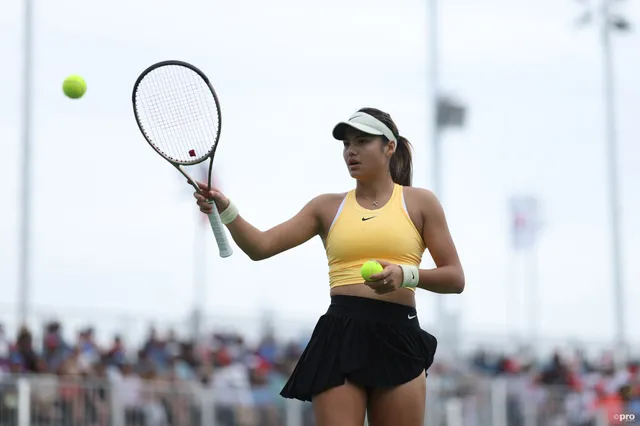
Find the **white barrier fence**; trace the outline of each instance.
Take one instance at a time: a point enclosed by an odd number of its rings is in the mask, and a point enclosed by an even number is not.
[[[311,404],[282,399],[276,396],[267,404],[248,399],[243,404],[227,405],[220,403],[230,394],[216,395],[212,389],[199,383],[145,381],[140,379],[112,382],[42,375],[36,376],[7,376],[0,377],[0,426],[314,426]],[[518,383],[502,379],[476,380],[466,385],[457,379],[429,375],[429,379],[425,425],[432,426],[608,426],[612,424],[634,424],[633,414],[621,412],[618,416],[627,416],[625,421],[613,422],[591,405],[584,402],[583,396],[558,388],[538,388],[518,387]]]

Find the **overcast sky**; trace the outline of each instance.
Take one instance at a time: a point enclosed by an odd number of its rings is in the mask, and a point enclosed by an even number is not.
[[[133,83],[142,69],[159,60],[180,59],[194,63],[210,76],[223,105],[223,130],[215,164],[224,189],[239,207],[245,218],[263,230],[291,217],[315,194],[350,190],[354,184],[341,160],[341,144],[331,139],[331,126],[364,105],[389,111],[415,148],[415,186],[431,187],[428,110],[429,48],[426,4],[419,0],[233,1],[116,0],[91,4],[78,0],[35,0],[33,128],[33,236],[31,302],[35,311],[113,327],[112,317],[155,318],[161,323],[186,316],[196,299],[203,301],[208,312],[252,323],[267,308],[291,320],[286,327],[313,323],[329,304],[326,257],[319,239],[265,262],[251,262],[238,248],[232,258],[219,259],[211,231],[204,227],[206,292],[194,293],[194,230],[198,218],[189,185],[145,143],[133,119],[130,97]],[[526,258],[516,258],[510,250],[508,199],[511,195],[528,194],[540,197],[545,228],[540,238],[538,260],[540,333],[546,336],[609,340],[614,330],[602,97],[600,48],[595,27],[578,30],[572,23],[582,10],[577,2],[552,0],[448,0],[440,2],[442,88],[463,100],[470,110],[466,128],[445,135],[443,201],[465,269],[468,284],[463,295],[446,296],[448,309],[461,312],[465,336],[501,335],[512,329],[527,330]],[[15,324],[14,306],[18,298],[18,245],[21,78],[22,1],[10,0],[0,3],[0,84],[0,140],[4,162],[0,170],[0,280],[2,321]],[[640,214],[640,125],[639,34],[614,37],[624,251],[624,275],[628,336],[640,342],[634,300],[640,300],[640,222],[634,219]],[[76,73],[86,77],[88,94],[78,102],[65,98],[60,90],[63,77]],[[418,302],[423,325],[433,324],[434,295],[419,291]],[[640,5],[633,2],[621,10],[640,24]],[[144,327],[147,323],[135,320],[127,327]],[[423,266],[433,265],[427,253]]]

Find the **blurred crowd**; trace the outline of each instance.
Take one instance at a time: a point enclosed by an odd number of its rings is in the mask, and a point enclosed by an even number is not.
[[[115,397],[124,407],[124,423],[128,426],[170,426],[199,424],[200,390],[213,390],[218,425],[274,426],[285,424],[285,401],[278,396],[306,342],[278,342],[274,335],[266,333],[256,345],[249,345],[238,334],[214,334],[197,342],[190,339],[179,339],[170,329],[162,334],[152,327],[140,347],[130,347],[117,335],[109,345],[96,344],[94,329],[88,328],[80,331],[74,339],[66,339],[60,323],[54,322],[45,325],[37,340],[28,328],[20,329],[15,339],[10,340],[0,325],[0,426],[15,424],[17,407],[15,379],[28,374],[37,384],[32,387],[31,410],[39,424],[87,425],[106,426],[113,412],[111,405]],[[430,371],[430,377],[438,377],[441,383],[437,391],[439,400],[458,398],[467,412],[465,424],[483,426],[482,415],[491,406],[489,392],[495,392],[496,381],[505,386],[508,426],[524,426],[528,407],[535,407],[539,424],[552,425],[560,417],[565,425],[594,426],[596,413],[605,410],[613,425],[617,414],[633,414],[640,420],[640,364],[634,361],[620,366],[609,353],[594,362],[578,352],[568,357],[556,353],[549,359],[538,360],[519,354],[508,356],[479,350],[465,362],[448,363],[438,359]],[[309,409],[304,407],[305,424],[312,424]]]
[[[94,329],[88,328],[80,331],[73,341],[65,339],[61,324],[53,321],[44,327],[41,340],[35,341],[32,332],[26,328],[20,329],[14,342],[8,340],[4,329],[0,326],[0,425],[11,424],[16,410],[15,386],[2,387],[2,383],[26,374],[36,378],[38,384],[33,386],[32,410],[45,423],[58,423],[61,417],[68,425],[105,425],[110,411],[108,389],[117,389],[117,396],[125,407],[125,425],[156,426],[198,424],[192,417],[200,414],[195,411],[198,390],[214,389],[217,423],[223,426],[245,424],[271,426],[281,425],[284,409],[279,393],[301,353],[302,344],[277,345],[273,336],[264,336],[256,347],[250,348],[241,336],[234,334],[215,334],[197,343],[190,339],[181,340],[170,330],[162,336],[152,327],[140,347],[131,348],[117,335],[109,345],[102,347],[96,343]]]
[[[506,395],[506,407],[508,426],[524,426],[528,408],[535,411],[538,424],[548,425],[595,426],[600,415],[607,419],[608,424],[614,425],[630,423],[620,416],[626,416],[640,420],[640,361],[619,361],[613,352],[606,352],[594,359],[589,359],[580,349],[567,354],[554,353],[547,359],[538,360],[526,351],[509,356],[481,351],[477,351],[469,361],[469,366],[466,371],[471,372],[473,377],[489,377],[500,378]],[[464,380],[464,373],[459,371],[454,391],[464,398],[480,394],[482,390],[468,384],[474,381]]]

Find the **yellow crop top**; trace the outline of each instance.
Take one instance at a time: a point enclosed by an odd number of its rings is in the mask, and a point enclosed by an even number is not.
[[[422,238],[409,216],[404,202],[403,187],[395,184],[391,198],[384,206],[376,210],[365,209],[357,203],[354,190],[350,191],[342,202],[326,238],[326,254],[328,259],[330,287],[364,283],[360,271],[362,264],[370,259],[385,260],[392,263],[419,266],[426,247]]]

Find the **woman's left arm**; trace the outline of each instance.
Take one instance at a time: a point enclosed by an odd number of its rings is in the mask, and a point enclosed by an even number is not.
[[[423,226],[422,237],[436,265],[435,269],[419,269],[419,278],[418,287],[435,293],[446,294],[461,294],[465,287],[465,277],[458,253],[452,238],[441,203],[433,193],[427,190],[420,190],[416,193],[421,210],[423,219]]]

